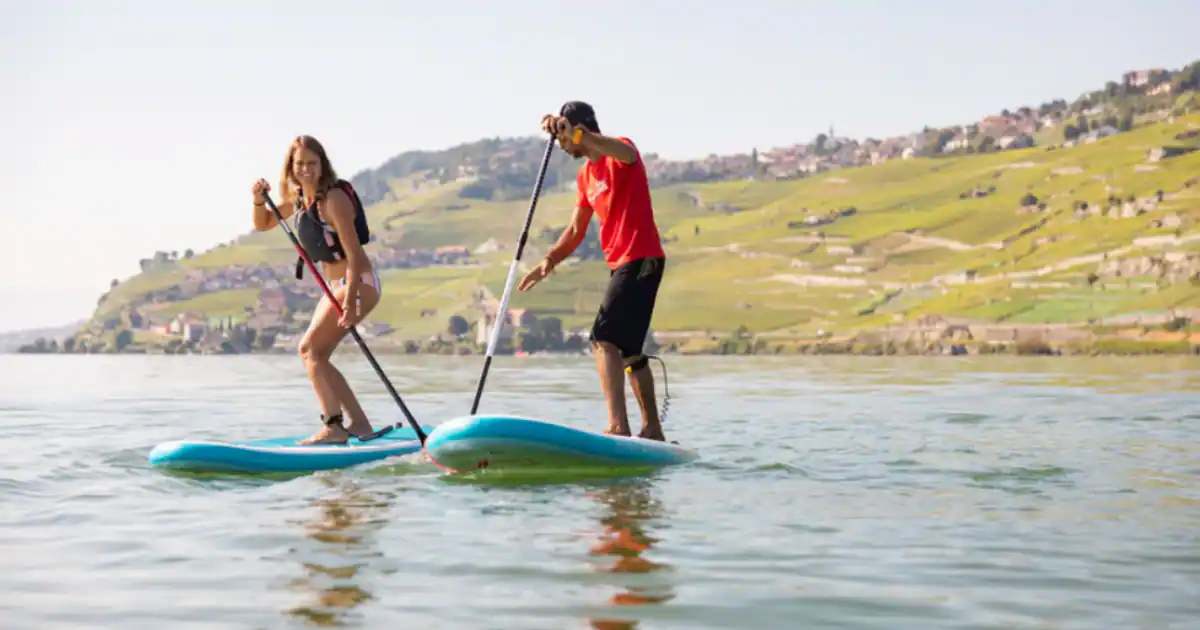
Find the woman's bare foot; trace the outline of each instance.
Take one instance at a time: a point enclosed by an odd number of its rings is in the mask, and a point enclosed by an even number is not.
[[[341,414],[325,420],[325,427],[313,435],[297,443],[299,445],[328,444],[346,444],[351,434],[341,424],[342,418]]]
[[[336,426],[323,428],[315,434],[297,443],[299,445],[328,444],[346,444],[349,438],[349,433],[343,428]]]
[[[665,441],[665,436],[660,425],[656,424],[652,426],[645,426],[640,432],[638,438],[660,441]]]
[[[375,431],[369,422],[354,422],[353,419],[345,429],[349,435],[361,440],[362,438],[371,436]]]

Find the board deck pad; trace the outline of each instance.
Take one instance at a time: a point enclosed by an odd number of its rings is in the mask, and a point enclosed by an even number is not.
[[[616,467],[660,467],[687,463],[696,460],[699,455],[693,450],[674,443],[603,434],[538,420],[507,415],[476,415],[459,417],[438,426],[427,435],[425,450],[431,459],[441,467],[458,472],[480,469],[543,467],[561,468]]]
[[[306,439],[308,435],[278,437],[247,441],[197,440],[177,440],[160,443],[151,450],[148,457],[150,465],[159,468],[181,470],[254,473],[305,472],[334,469],[420,452],[422,447],[411,427],[401,426],[365,442],[352,437],[347,444],[328,444],[298,445],[299,441]],[[423,431],[428,435],[434,427],[422,426]]]

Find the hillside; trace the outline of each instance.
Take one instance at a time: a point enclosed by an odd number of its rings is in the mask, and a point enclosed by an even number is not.
[[[1195,91],[1177,90],[1157,110],[1145,105],[1149,83],[1138,93],[1108,89],[1075,100],[1014,112],[938,133],[934,148],[925,140],[933,130],[878,142],[851,143],[825,133],[807,145],[709,161],[710,170],[653,160],[655,208],[670,260],[653,329],[661,342],[708,343],[730,335],[804,339],[889,334],[933,321],[976,326],[972,336],[1012,341],[1021,325],[1119,326],[1126,319],[1169,323],[1200,306],[1200,153],[1200,113],[1194,113]],[[500,296],[544,143],[531,138],[485,141],[443,152],[408,153],[354,180],[364,192],[375,241],[367,247],[384,279],[384,300],[364,330],[381,344],[423,341],[452,329],[474,342],[479,319]],[[284,233],[251,234],[202,254],[164,255],[143,261],[143,273],[113,286],[78,339],[93,347],[193,346],[213,329],[223,351],[292,347],[319,292],[310,278],[298,284],[292,278],[295,255]],[[558,321],[566,331],[587,328],[608,275],[593,242],[532,293],[514,295],[509,307]],[[565,189],[579,165],[555,151],[555,188],[542,194],[525,260],[537,261],[570,215],[574,195]],[[1061,110],[1058,127],[1074,128],[1050,144],[1011,141],[1029,119]],[[1196,79],[1196,64],[1156,79],[1190,89]],[[1103,119],[1123,115],[1112,107],[1128,107],[1129,119],[1110,129]],[[1055,127],[1029,130],[1044,136]]]

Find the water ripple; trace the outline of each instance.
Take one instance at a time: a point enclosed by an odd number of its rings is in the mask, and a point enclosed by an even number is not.
[[[276,476],[189,475],[149,470],[144,457],[156,442],[185,436],[245,439],[313,430],[313,396],[294,357],[0,356],[0,544],[0,606],[7,628],[289,628],[338,627],[505,628],[871,628],[1182,627],[1200,616],[1196,585],[1200,583],[1200,365],[1194,360],[1074,360],[800,357],[668,357],[672,398],[668,437],[698,448],[703,458],[693,466],[613,479],[516,481],[486,475],[450,479],[419,454],[342,471]],[[482,407],[596,429],[605,421],[591,358],[497,359]],[[471,357],[384,357],[384,368],[422,422],[435,423],[468,411],[480,363]],[[400,418],[369,365],[351,351],[338,359],[377,423]]]

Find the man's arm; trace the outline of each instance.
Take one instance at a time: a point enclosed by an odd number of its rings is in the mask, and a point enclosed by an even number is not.
[[[623,141],[592,132],[580,126],[581,136],[580,144],[586,147],[592,148],[627,165],[635,163],[638,158],[638,153],[635,147]]]
[[[585,206],[577,206],[575,210],[570,224],[564,231],[545,257],[553,270],[562,260],[571,255],[584,239],[593,210]]]

